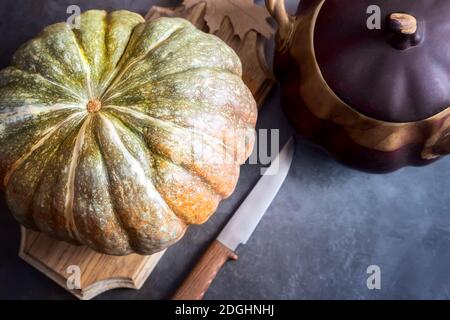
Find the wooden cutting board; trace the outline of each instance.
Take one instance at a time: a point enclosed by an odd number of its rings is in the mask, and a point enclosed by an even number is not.
[[[163,252],[150,256],[143,256],[135,254],[122,257],[111,256],[98,253],[86,247],[75,246],[23,228],[19,255],[21,258],[80,299],[90,299],[103,292],[117,288],[125,288],[140,289],[164,253]],[[146,15],[146,19],[155,19],[162,16],[186,18],[203,31],[212,33],[219,37],[227,43],[234,49],[241,59],[243,67],[243,80],[252,92],[259,107],[260,107],[275,83],[275,79],[267,63],[264,52],[264,46],[265,40],[273,35],[274,31],[266,19],[270,16],[264,7],[255,5],[252,0],[185,0],[182,5],[174,8],[152,7]]]
[[[28,263],[80,299],[88,300],[106,291],[117,288],[123,288],[140,289],[162,256],[164,252],[149,256],[144,256],[133,254],[124,257],[112,256],[98,253],[87,247],[77,246],[53,239],[43,234],[22,228],[22,235],[19,256]]]

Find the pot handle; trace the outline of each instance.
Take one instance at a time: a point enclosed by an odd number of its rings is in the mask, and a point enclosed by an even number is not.
[[[285,5],[285,0],[265,0],[266,6],[268,11],[278,24],[279,25],[278,34],[278,50],[282,51],[287,48],[288,44],[293,32],[294,28],[294,22],[295,18],[289,15],[286,10]]]
[[[450,127],[445,133],[441,135],[439,139],[431,146],[428,147],[424,149],[422,156],[424,158],[429,160],[437,158],[441,156],[450,155]]]

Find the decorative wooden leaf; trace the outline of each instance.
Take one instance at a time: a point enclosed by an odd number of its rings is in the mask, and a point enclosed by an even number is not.
[[[206,7],[205,20],[210,30],[210,33],[214,33],[219,30],[225,17],[229,18],[236,34],[243,40],[248,31],[253,30],[267,38],[274,34],[274,30],[267,20],[270,16],[265,7],[254,4],[254,0],[184,0],[183,5],[188,9],[193,7],[201,2],[206,3]]]

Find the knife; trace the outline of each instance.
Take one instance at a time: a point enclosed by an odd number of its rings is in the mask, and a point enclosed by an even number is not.
[[[235,252],[238,246],[246,243],[255,229],[278,192],[288,173],[292,161],[295,148],[295,143],[292,136],[272,162],[268,170],[274,169],[273,166],[278,165],[277,173],[273,175],[263,175],[250,193],[235,213],[218,237],[209,247],[197,264],[173,296],[173,300],[201,300],[219,271],[224,264],[229,260],[237,260],[238,257]]]

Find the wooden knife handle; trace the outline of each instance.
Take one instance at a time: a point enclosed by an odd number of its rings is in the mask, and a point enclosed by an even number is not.
[[[201,300],[222,266],[229,260],[237,260],[238,256],[231,250],[218,241],[216,239],[210,246],[197,264],[185,280],[172,298],[174,300]]]

